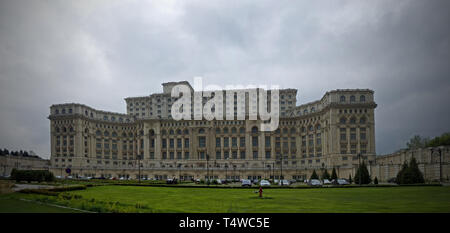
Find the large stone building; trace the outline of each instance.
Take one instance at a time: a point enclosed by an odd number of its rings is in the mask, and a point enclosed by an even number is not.
[[[50,167],[50,162],[48,159],[44,159],[36,155],[24,155],[20,154],[16,155],[8,154],[0,154],[0,167],[1,169],[0,176],[10,176],[12,169],[23,170],[48,170]]]
[[[354,172],[354,168],[359,159],[358,154],[370,165],[375,161],[375,142],[374,111],[377,105],[374,100],[374,91],[366,89],[349,89],[328,91],[320,100],[296,106],[296,89],[279,89],[279,108],[280,116],[278,129],[274,131],[260,131],[261,120],[251,120],[247,117],[243,120],[173,120],[171,114],[171,106],[177,99],[171,97],[171,89],[178,84],[191,85],[185,82],[163,83],[163,92],[143,97],[134,97],[126,98],[127,114],[116,113],[98,110],[82,104],[72,103],[52,105],[50,109],[51,159],[51,170],[58,175],[64,168],[70,167],[72,175],[137,178],[139,171],[142,177],[163,179],[169,177],[178,177],[182,179],[211,177],[216,178],[276,178],[298,179],[309,177],[313,170],[336,167],[340,177],[347,177]],[[245,109],[249,111],[248,94],[245,99]],[[234,98],[234,111],[240,100]],[[229,105],[224,106],[224,112],[230,111]],[[209,99],[203,98],[203,103]]]

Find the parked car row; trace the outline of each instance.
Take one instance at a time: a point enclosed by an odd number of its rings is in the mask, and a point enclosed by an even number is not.
[[[331,180],[325,179],[322,181],[318,179],[312,179],[303,181],[309,185],[313,186],[330,185],[348,185],[351,183],[345,179],[338,179],[330,181]]]

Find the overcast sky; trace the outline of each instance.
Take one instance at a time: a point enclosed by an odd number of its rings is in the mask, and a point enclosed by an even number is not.
[[[126,109],[124,97],[141,96],[162,91],[161,82],[185,80],[192,82],[194,76],[202,76],[205,84],[225,85],[230,84],[263,84],[298,89],[297,104],[320,99],[326,91],[341,88],[369,88],[375,90],[376,110],[376,154],[387,154],[405,146],[406,141],[415,134],[434,137],[450,130],[450,13],[450,1],[419,0],[413,1],[392,0],[380,1],[263,1],[134,1],[70,1],[0,0],[0,148],[32,150],[46,159],[50,156],[49,105],[70,102],[81,103],[98,109],[125,113]]]

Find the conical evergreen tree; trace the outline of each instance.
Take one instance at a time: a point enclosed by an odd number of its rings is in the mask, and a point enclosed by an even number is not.
[[[354,178],[355,182],[355,184],[369,184],[371,181],[371,179],[366,165],[364,161],[363,161],[361,165],[362,166],[359,166],[356,173]],[[361,178],[361,183],[360,181]]]
[[[350,173],[349,175],[349,182],[351,185],[352,181],[352,177]]]
[[[327,173],[327,169],[324,169],[324,171],[322,175],[322,180],[327,179],[329,180],[330,178],[330,176],[328,172]]]
[[[337,180],[338,177],[337,176],[335,168],[333,167],[332,173],[331,176],[331,180]]]
[[[422,173],[419,168],[415,158],[413,157],[410,162],[409,165],[405,161],[403,165],[402,164],[402,168],[397,175],[397,183],[400,184],[406,184],[425,183],[424,178]]]
[[[311,179],[319,179],[318,175],[316,174],[315,169],[314,169],[312,174],[310,178]]]
[[[378,184],[378,180],[377,177],[375,177],[374,182],[375,186],[376,185]]]

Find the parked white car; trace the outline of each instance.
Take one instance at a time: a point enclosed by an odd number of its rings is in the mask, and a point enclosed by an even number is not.
[[[290,184],[291,183],[287,180],[280,180],[279,185],[282,186],[289,186]]]
[[[332,184],[330,180],[326,179],[324,179],[323,182],[324,185]]]
[[[311,179],[308,183],[309,185],[314,186],[319,186],[323,184],[319,181],[321,180],[315,179]]]
[[[270,186],[271,185],[269,181],[265,180],[261,180],[260,185],[261,186]]]
[[[343,179],[337,179],[337,183],[340,185],[346,185],[350,184],[347,180]]]

